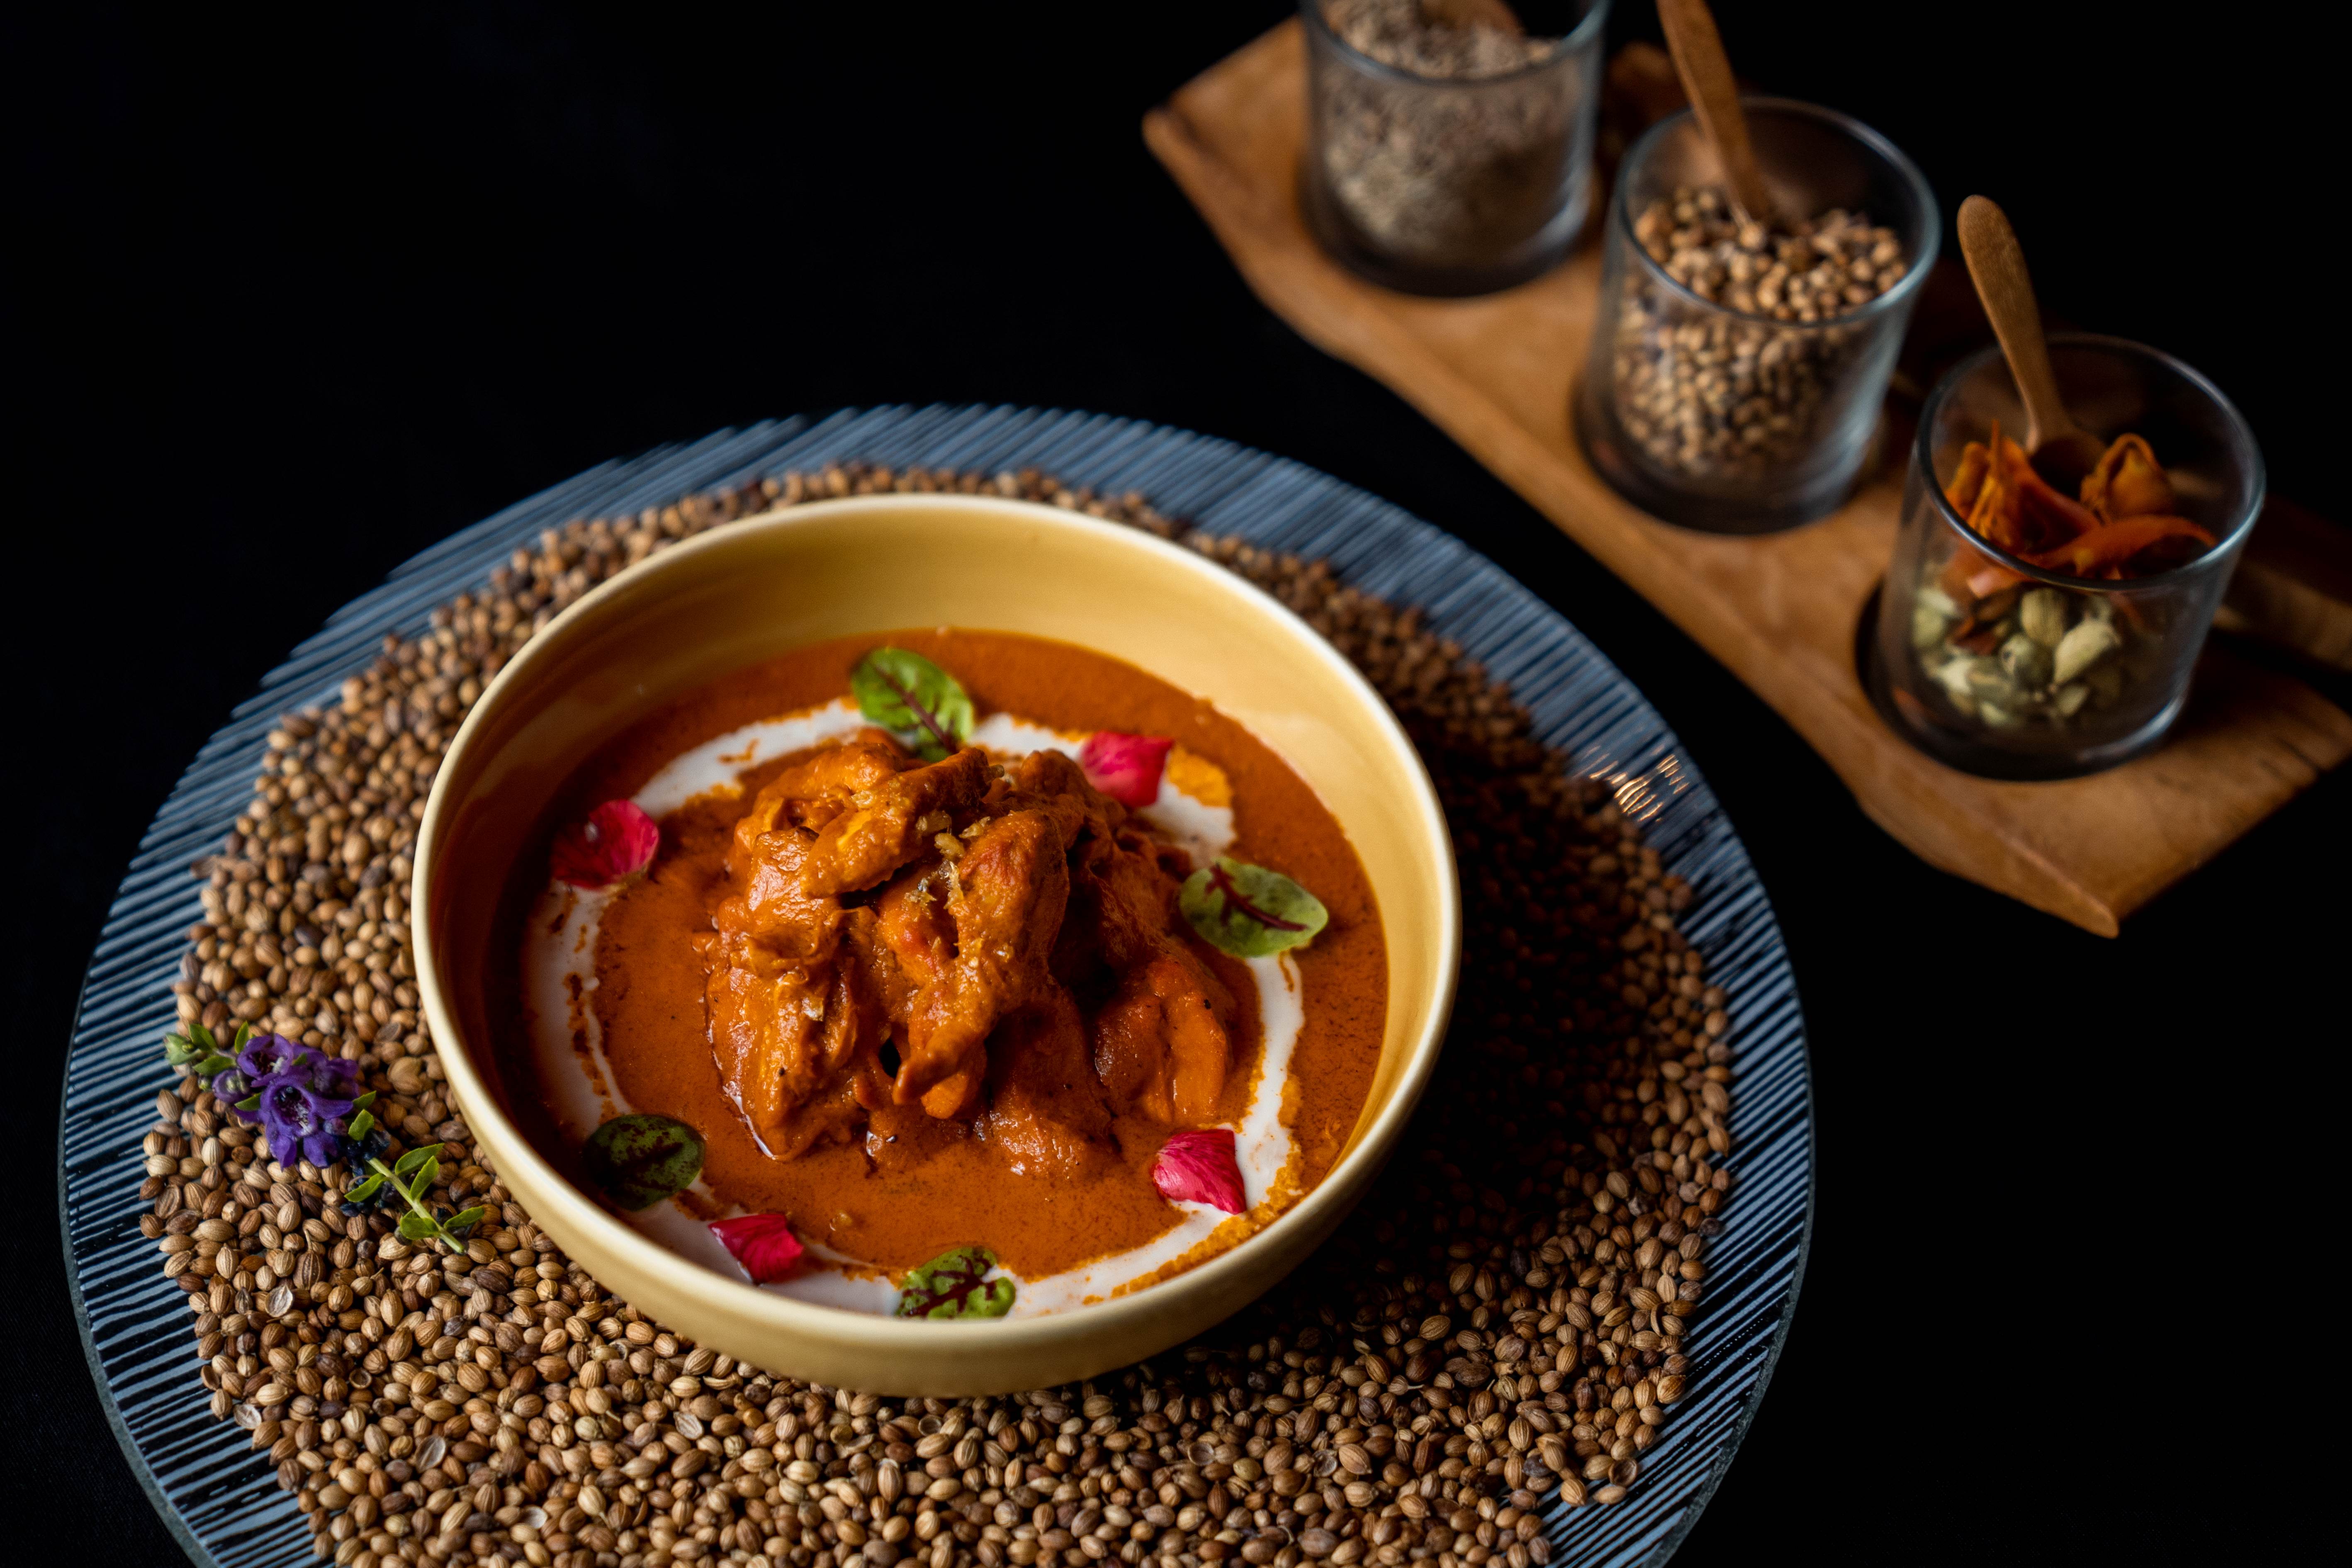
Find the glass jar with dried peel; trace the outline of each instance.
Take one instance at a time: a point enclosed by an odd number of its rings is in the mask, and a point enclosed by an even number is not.
[[[2068,411],[2105,446],[2102,460],[2087,474],[2057,473],[2020,444],[2026,420],[2005,361],[1991,348],[1959,364],[1929,395],[1914,448],[1895,549],[1864,656],[1870,690],[1887,720],[1927,752],[1969,772],[2008,779],[2067,777],[2112,766],[2155,746],[2183,708],[2196,658],[2264,493],[2263,460],[2242,417],[2209,381],[2168,356],[2117,339],[2053,338],[2052,362]]]

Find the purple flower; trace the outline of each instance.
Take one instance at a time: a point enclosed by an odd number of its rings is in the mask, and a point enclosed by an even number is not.
[[[229,1108],[243,1120],[262,1126],[271,1152],[279,1164],[291,1165],[304,1159],[321,1168],[342,1157],[344,1121],[357,1096],[359,1071],[356,1063],[341,1060],[278,1035],[257,1035],[239,1052],[238,1063],[258,1101],[251,1111],[233,1103]]]
[[[299,1060],[309,1048],[297,1042],[275,1034],[257,1034],[249,1038],[238,1055],[237,1065],[251,1082],[258,1084],[273,1077],[290,1063]]]

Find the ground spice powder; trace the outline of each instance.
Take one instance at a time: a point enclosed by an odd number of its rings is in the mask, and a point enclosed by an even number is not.
[[[402,1244],[382,1214],[340,1215],[341,1171],[282,1167],[192,1079],[158,1093],[141,1224],[185,1293],[213,1413],[248,1429],[315,1531],[315,1552],[341,1564],[516,1562],[600,1568],[708,1560],[770,1566],[1087,1563],[1541,1564],[1550,1557],[1538,1510],[1622,1499],[1689,1374],[1683,1342],[1706,1289],[1706,1249],[1727,1194],[1731,1060],[1723,996],[1674,922],[1691,897],[1595,783],[1571,779],[1501,686],[1419,618],[1339,584],[1328,567],[1181,528],[1135,495],[1100,497],[1029,472],[989,477],[848,466],[549,531],[414,643],[393,640],[334,706],[287,717],[222,852],[198,863],[205,910],[174,988],[182,1021],[265,1026],[360,1063],[383,1120],[408,1142],[443,1141],[444,1203],[492,1208],[461,1255]],[[599,581],[670,542],[782,503],[887,489],[1003,494],[1046,501],[1177,538],[1271,591],[1342,648],[1390,699],[1428,760],[1454,826],[1468,907],[1465,972],[1449,1050],[1401,1151],[1354,1218],[1294,1280],[1199,1342],[1086,1384],[981,1400],[897,1400],[779,1379],[683,1340],[609,1295],[541,1234],[476,1151],[418,1016],[405,896],[415,827],[437,762],[467,708],[526,637]]]
[[[1546,228],[1569,197],[1574,173],[1568,165],[1581,95],[1574,74],[1534,68],[1553,58],[1560,44],[1477,22],[1467,26],[1432,26],[1415,0],[1328,0],[1323,14],[1332,32],[1360,56],[1402,75],[1367,69],[1349,60],[1318,57],[1310,66],[1316,88],[1315,155],[1333,205],[1372,248],[1397,260],[1423,266],[1475,267],[1498,262]]]

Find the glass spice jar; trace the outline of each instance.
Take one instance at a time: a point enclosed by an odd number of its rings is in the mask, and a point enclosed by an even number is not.
[[[1766,532],[1818,517],[1842,502],[1868,455],[1907,319],[1937,253],[1940,225],[1932,192],[1913,163],[1876,132],[1835,111],[1783,100],[1743,99],[1753,146],[1779,216],[1771,227],[1745,223],[1720,193],[1720,166],[1689,110],[1653,126],[1625,156],[1605,228],[1603,276],[1588,365],[1574,399],[1577,433],[1595,468],[1622,494],[1652,515],[1688,527],[1729,533]],[[1691,254],[1654,256],[1704,218],[1744,236],[1725,277],[1708,261],[1710,298],[1676,276]],[[1797,270],[1785,287],[1770,270],[1794,254]],[[1809,285],[1834,271],[1832,285],[1817,296]],[[1750,266],[1768,274],[1749,289]]]
[[[2160,352],[2119,339],[2068,334],[2051,339],[2052,365],[2067,412],[2102,443],[2130,433],[2144,437],[2170,483],[2174,512],[2209,531],[2214,543],[2171,570],[2123,580],[2084,579],[2037,567],[1977,534],[1947,497],[1969,443],[2024,437],[2026,417],[2006,362],[1996,346],[1972,355],[1942,378],[1925,405],[1911,457],[1899,528],[1873,633],[1864,637],[1865,684],[1887,721],[1927,752],[1967,772],[2011,780],[2072,777],[2110,767],[2156,746],[2183,707],[2197,656],[2264,497],[2264,468],[2252,432],[2234,406],[2201,374]]]
[[[1536,277],[1556,265],[1573,245],[1588,216],[1607,0],[1519,6],[1533,26],[1525,37],[1489,28],[1432,28],[1414,0],[1299,0],[1307,43],[1308,116],[1300,184],[1303,215],[1325,250],[1353,271],[1385,287],[1422,295],[1461,296],[1493,291]],[[1555,20],[1560,34],[1542,36]]]

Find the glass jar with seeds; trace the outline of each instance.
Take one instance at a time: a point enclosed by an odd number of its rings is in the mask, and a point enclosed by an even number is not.
[[[1574,402],[1579,436],[1596,468],[1628,500],[1664,520],[1720,532],[1762,532],[1829,511],[1843,499],[1868,454],[1908,314],[1936,255],[1939,226],[1933,194],[1912,163],[1877,133],[1842,114],[1793,101],[1743,99],[1755,153],[1777,208],[1771,215],[1742,214],[1721,186],[1719,169],[1696,120],[1687,110],[1652,128],[1625,157],[1606,226],[1602,285],[1587,368]]]
[[[1567,254],[1589,210],[1606,0],[1527,0],[1516,9],[1503,0],[1300,0],[1306,37],[1309,110],[1301,178],[1301,206],[1319,242],[1340,263],[1382,285],[1423,295],[1468,295],[1507,287],[1547,271]]]
[[[2069,414],[2105,448],[2089,475],[2053,473],[2049,453],[2037,461],[2019,445],[2027,423],[2010,370],[1997,347],[1975,354],[1947,375],[1927,400],[1911,458],[1900,526],[1865,658],[1867,684],[1885,718],[1928,753],[1970,772],[2007,778],[2063,778],[2112,766],[2156,745],[2185,705],[2192,668],[2264,494],[2263,465],[2251,431],[2230,402],[2200,374],[2159,352],[2116,339],[2064,335],[2051,340],[2052,366]]]

